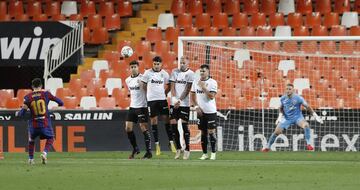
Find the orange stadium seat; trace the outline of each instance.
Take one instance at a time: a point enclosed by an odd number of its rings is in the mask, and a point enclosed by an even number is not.
[[[349,31],[349,35],[354,36],[360,36],[360,26],[352,26]]]
[[[177,16],[186,12],[186,5],[185,1],[179,0],[173,0],[171,6],[171,12],[175,15],[173,16]]]
[[[81,83],[81,80],[78,78],[72,78],[69,83],[69,86],[68,87],[72,92],[76,90],[77,89],[79,89],[83,87]],[[94,73],[95,75],[95,72]]]
[[[274,14],[270,14],[269,17],[269,24],[271,27],[275,27],[285,25],[285,23],[284,14],[282,13],[272,13]]]
[[[265,41],[264,44],[263,50],[266,51],[272,51],[276,52],[280,51],[280,42],[278,41]]]
[[[226,0],[224,10],[224,12],[228,14],[228,15],[232,15],[240,12],[240,0]]]
[[[219,34],[218,28],[216,27],[206,27],[205,29],[204,27],[203,35],[206,36],[218,36]]]
[[[59,15],[61,11],[60,2],[56,1],[52,1],[54,2],[48,2],[46,3],[44,13],[48,15],[48,16]]]
[[[115,109],[116,107],[116,101],[114,97],[102,97],[99,101],[99,107],[105,109]]]
[[[92,30],[96,29],[97,28],[101,28],[102,26],[102,19],[101,15],[97,14],[92,14],[94,15],[89,15],[87,20],[86,27],[87,27]]]
[[[66,16],[62,14],[54,14],[56,15],[51,15],[51,20],[57,21],[66,20]],[[85,43],[87,43],[86,40]]]
[[[13,89],[1,89],[0,92],[0,107],[4,107],[6,106],[6,102],[7,100],[12,98],[14,97],[14,93]]]
[[[336,41],[321,41],[320,44],[319,48],[319,52],[323,54],[334,54],[336,49],[335,42]]]
[[[237,36],[236,33],[236,29],[231,27],[227,27],[222,30],[222,35],[225,36]]]
[[[106,2],[100,2],[99,10],[99,14],[102,16],[114,15],[113,14],[115,13],[114,8],[114,3],[112,1],[108,1]]]
[[[166,52],[170,51],[170,45],[168,41],[157,41],[155,44],[154,48],[154,52],[159,55],[161,56],[164,52]]]
[[[108,97],[108,89],[106,88],[95,88],[94,95],[97,101],[98,102],[99,102],[101,98],[106,97]]]
[[[360,13],[360,0],[355,0],[354,9],[353,11],[355,11],[359,13]]]
[[[337,0],[335,1],[334,2],[334,12],[341,14],[341,13],[346,12],[350,12],[351,5],[350,0]]]
[[[316,53],[318,48],[317,47],[317,42],[315,41],[303,41],[301,47],[301,51],[305,53],[314,54]]]
[[[147,30],[146,35],[146,39],[152,43],[159,41],[163,40],[162,39],[162,33],[161,28],[157,27],[149,27]]]
[[[288,16],[287,21],[287,25],[291,26],[292,28],[301,26],[302,24],[303,26],[303,19],[301,13],[289,13]]]
[[[8,9],[8,13],[11,17],[15,17],[18,14],[22,14],[20,15],[24,14],[24,10],[23,3],[22,1],[9,1]]]
[[[21,101],[23,101],[25,96],[33,91],[30,89],[18,89],[16,97]]]
[[[201,13],[203,14],[196,15],[195,24],[196,27],[200,29],[202,29],[206,27],[210,27],[211,25],[211,21],[210,14],[206,13]]]
[[[318,12],[312,12],[314,13],[310,13],[306,14],[305,23],[306,26],[310,28],[312,28],[312,27],[321,25],[321,14]]]
[[[189,13],[193,15],[198,15],[202,13],[203,13],[202,1],[196,0],[192,1],[190,1],[189,4]]]
[[[316,1],[315,4],[316,4],[315,11],[320,12],[322,14],[328,13],[331,12],[331,0],[323,0],[319,1]]]
[[[300,27],[295,27],[293,31],[293,36],[308,36],[310,35],[309,30],[306,26],[298,26]]]
[[[69,20],[74,21],[82,21],[83,19],[83,15],[79,14],[72,14],[69,16]]]
[[[104,27],[100,27],[102,28],[98,28],[94,29],[91,39],[90,43],[95,44],[103,44],[108,43],[109,39],[109,34],[106,28]]]
[[[15,19],[16,21],[25,22],[30,21],[29,16],[30,15],[24,14],[19,14],[21,13],[15,15]]]
[[[56,96],[61,99],[64,99],[65,96],[71,96],[71,90],[68,88],[59,88],[57,89],[56,90]]]
[[[87,94],[90,95],[95,95],[95,91],[98,89],[103,87],[105,82],[100,78],[99,79],[95,78],[92,78],[87,84],[86,86],[87,90]]]
[[[121,26],[121,22],[120,15],[118,14],[114,14],[110,15],[106,15],[105,18],[104,23],[104,27],[108,29],[106,30],[119,30]]]
[[[233,14],[232,21],[232,27],[234,28],[238,28],[236,29],[243,27],[248,26],[248,15],[243,13],[239,13],[241,12]]]
[[[273,36],[272,28],[269,26],[260,26],[258,27],[257,28],[256,35],[259,36]]]
[[[207,5],[206,12],[207,12],[211,15],[213,16],[221,12],[222,12],[222,7],[221,3],[222,4],[221,0],[207,0],[207,4],[205,5]]]
[[[352,54],[354,53],[355,43],[354,41],[340,41],[339,50],[340,53],[343,54]]]
[[[218,28],[220,29],[227,28],[229,26],[228,19],[228,15],[225,13],[220,13],[216,14],[213,14],[213,26]]]
[[[312,8],[312,1],[310,0],[299,0],[297,1],[296,12],[298,12],[302,14],[308,14],[312,12],[313,11]]]
[[[7,2],[5,1],[0,1],[0,16],[6,15],[8,13],[7,8]]]
[[[283,42],[283,45],[282,50],[287,53],[297,53],[298,51],[298,49],[297,42],[293,41],[287,41]]]
[[[38,15],[34,15],[32,20],[35,21],[48,21],[48,15],[46,14],[36,14]]]
[[[259,13],[261,12],[252,14],[250,24],[250,26],[255,26],[253,27],[261,26],[265,26],[266,24],[266,15],[263,13]]]
[[[84,27],[83,32],[83,39],[85,43],[90,43],[91,41],[91,33],[89,28],[88,27]],[[64,20],[66,19],[61,19],[63,20]],[[64,14],[63,16],[65,17]],[[60,19],[62,18],[58,18]]]
[[[199,32],[197,27],[186,27],[184,30],[184,36],[199,36]]]
[[[261,3],[260,11],[268,15],[272,14],[276,12],[276,9],[277,5],[276,0],[262,0]]]
[[[11,16],[8,14],[0,14],[0,21],[11,21]]]
[[[95,71],[90,69],[88,70],[83,71],[80,73],[81,85],[82,86],[87,86],[92,79],[95,78]]]
[[[346,27],[341,25],[334,25],[331,27],[330,34],[332,36],[346,36]]]
[[[182,28],[184,28],[192,26],[192,15],[188,13],[182,13],[184,14],[179,14],[177,18],[177,27]]]
[[[135,45],[135,50],[139,56],[144,56],[147,52],[151,51],[151,43],[148,41],[138,41]]]
[[[7,100],[6,103],[6,108],[11,109],[18,109],[20,108],[22,104],[20,104],[20,100],[17,98],[11,98]]]
[[[250,26],[248,26],[240,28],[240,36],[255,36],[255,31],[254,27]]]
[[[86,17],[89,15],[96,14],[96,9],[94,1],[82,1],[80,5],[80,13]]]
[[[116,48],[120,53],[121,49],[125,46],[129,46],[132,47],[132,41],[128,40],[119,40],[119,42],[118,40],[116,44],[117,48]]]
[[[39,14],[42,14],[42,11],[41,2],[35,1],[33,2],[28,2],[27,5],[27,9],[26,13],[30,16],[32,16],[32,17]]]
[[[132,16],[133,12],[132,3],[131,1],[125,1],[121,3],[121,1],[119,1],[118,4],[118,11],[117,13],[122,17],[128,16]]]
[[[180,34],[180,32],[179,28],[175,27],[168,27],[165,32],[165,40],[169,41],[170,42],[177,42],[179,34]]]
[[[258,13],[258,0],[246,0],[248,1],[243,1],[244,5],[243,3],[243,10],[242,12],[249,14],[253,14]]]
[[[328,31],[326,27],[322,25],[318,26],[314,26],[312,29],[311,34],[313,36],[328,36]]]
[[[78,99],[75,97],[66,96],[66,98],[65,96],[63,100],[64,102],[64,107],[67,109],[74,109],[78,107],[79,103]]]
[[[329,28],[333,26],[334,25],[339,25],[339,14],[334,12],[329,12],[331,13],[326,13],[324,16],[323,25]]]

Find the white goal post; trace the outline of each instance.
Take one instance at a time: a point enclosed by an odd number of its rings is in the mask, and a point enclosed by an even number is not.
[[[219,138],[218,149],[226,151],[257,151],[261,149],[275,128],[275,121],[278,115],[279,100],[287,83],[292,83],[297,91],[317,113],[324,120],[324,124],[320,125],[304,109],[303,113],[305,118],[309,123],[312,130],[311,141],[317,151],[359,151],[360,145],[360,36],[294,37],[187,37],[181,36],[178,40],[178,58],[184,56],[190,60],[190,68],[196,72],[201,64],[209,64],[212,77],[217,81],[219,90],[216,97],[218,109],[218,134]],[[278,137],[271,150],[287,150],[298,151],[305,150],[305,142],[302,129],[296,126],[292,126]],[[192,146],[196,149],[199,140],[195,126],[192,126]]]

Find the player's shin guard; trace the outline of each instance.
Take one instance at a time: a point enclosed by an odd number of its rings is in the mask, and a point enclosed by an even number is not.
[[[181,149],[180,139],[180,135],[178,130],[177,128],[177,124],[171,124],[171,126],[175,142],[176,146],[176,149],[179,149],[177,150]]]
[[[130,143],[132,146],[134,150],[138,148],[137,147],[136,139],[135,135],[133,131],[129,131],[131,132],[127,132],[128,140],[129,138]]]
[[[158,133],[158,126],[156,125],[151,125],[151,127],[154,139],[155,143],[159,142]]]
[[[210,141],[212,153],[215,153],[216,151],[216,142],[217,140],[215,136],[215,133],[211,133],[209,134],[210,138]]]
[[[171,141],[173,141],[173,134],[170,124],[165,124],[166,130],[168,136],[168,140]]]
[[[307,128],[304,128],[304,135],[307,145],[311,144],[310,143],[310,137],[311,131],[309,127],[305,127]]]
[[[267,144],[267,148],[270,148],[271,146],[275,141],[277,137],[277,134],[273,133],[271,134],[273,135],[271,135]]]
[[[34,148],[35,142],[33,141],[29,141],[28,144],[28,149],[29,159],[33,159],[34,155]]]
[[[207,154],[208,136],[207,130],[202,130],[201,133],[201,142],[202,150],[204,154]]]
[[[188,127],[188,123],[182,123],[182,126],[184,134],[184,138],[186,147],[185,150],[188,151],[189,151],[190,147],[189,145],[190,141],[190,132]]]
[[[51,139],[47,139],[46,142],[45,147],[43,152],[48,153],[49,152],[52,145],[53,145],[54,140],[52,137]]]
[[[150,132],[147,130],[143,132],[145,142],[146,150],[147,152],[151,152],[151,141]]]

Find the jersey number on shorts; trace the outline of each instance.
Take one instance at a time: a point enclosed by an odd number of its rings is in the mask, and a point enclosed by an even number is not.
[[[46,112],[46,107],[45,107],[46,105],[44,100],[42,99],[38,99],[40,100],[33,101],[31,102],[31,106],[36,116],[37,115],[44,115]]]

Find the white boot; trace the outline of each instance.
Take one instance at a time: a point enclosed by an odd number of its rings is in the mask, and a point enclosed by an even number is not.
[[[190,151],[186,151],[185,149],[183,157],[184,160],[188,160],[190,156]]]
[[[176,150],[176,153],[174,159],[179,159],[181,155],[181,150],[179,149],[180,150]]]
[[[216,153],[211,153],[210,160],[216,160]]]
[[[203,154],[199,159],[201,160],[205,160],[209,158],[207,154]]]

